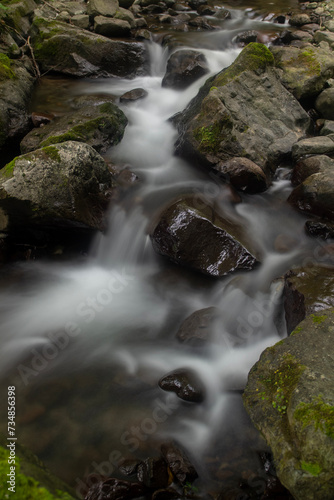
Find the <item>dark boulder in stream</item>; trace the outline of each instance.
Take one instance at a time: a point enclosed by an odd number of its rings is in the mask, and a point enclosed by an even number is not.
[[[219,215],[212,208],[203,201],[196,203],[195,197],[182,199],[174,203],[162,213],[159,221],[151,235],[153,246],[156,251],[175,262],[192,268],[205,274],[217,277],[223,276],[237,269],[250,270],[257,264],[257,251],[241,224]]]
[[[168,59],[166,73],[162,81],[162,86],[178,89],[184,89],[204,75],[209,71],[205,56],[200,52],[192,50],[179,50],[173,53]]]
[[[183,321],[178,330],[176,336],[180,342],[189,343],[193,345],[201,345],[212,338],[215,329],[215,325],[221,317],[221,311],[216,307],[209,307],[194,312]]]
[[[220,162],[233,157],[246,157],[253,161],[270,176],[277,167],[277,163],[291,154],[292,144],[305,135],[310,125],[310,118],[298,102],[279,80],[274,69],[274,57],[265,45],[250,42],[231,65],[213,78],[209,79],[196,96],[182,113],[174,118],[179,131],[179,138],[176,145],[177,153],[207,168],[213,168]]]
[[[163,390],[168,391],[175,392],[180,399],[191,402],[199,403],[203,401],[205,396],[205,390],[199,378],[193,370],[187,369],[178,369],[162,377],[159,382],[159,385]]]

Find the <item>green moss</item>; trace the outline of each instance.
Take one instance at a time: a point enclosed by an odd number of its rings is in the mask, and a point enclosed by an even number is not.
[[[293,335],[297,334],[301,332],[303,328],[300,326],[296,327],[293,331],[294,332],[291,332],[290,336]]]
[[[113,104],[109,102],[108,102],[99,106],[99,111],[102,113],[113,113],[115,112],[115,108]]]
[[[9,163],[4,166],[0,171],[3,177],[9,178],[13,176],[13,172],[15,165],[16,161],[18,157],[16,157]]]
[[[0,80],[2,80],[13,79],[17,77],[11,67],[12,62],[11,61],[8,56],[2,53],[0,53]]]
[[[302,427],[303,429],[311,425],[317,430],[319,430],[332,439],[334,439],[334,406],[324,402],[322,396],[314,397],[312,403],[300,403],[294,413],[294,418],[302,423]]]
[[[291,354],[285,354],[282,358],[279,368],[266,377],[259,378],[266,388],[266,394],[265,398],[271,402],[272,406],[279,414],[284,415],[286,414],[289,401],[301,375],[305,369],[305,366],[299,364]],[[276,348],[277,344],[271,348],[272,352]]]
[[[310,316],[312,319],[313,323],[320,324],[324,322],[326,320],[327,316],[328,315],[319,315],[311,314]]]
[[[57,148],[52,146],[46,146],[48,147],[44,147],[43,150],[51,159],[59,163],[61,162],[61,158],[59,154],[59,152]]]
[[[82,142],[86,139],[83,135],[72,129],[72,130],[69,131],[59,135],[49,137],[40,144],[41,145],[39,146],[44,148],[52,144],[57,144],[68,141],[73,141]]]
[[[248,44],[239,55],[232,65],[227,68],[214,79],[211,89],[225,85],[247,70],[253,71],[266,69],[269,66],[274,66],[274,57],[268,48],[263,44],[253,42]]]
[[[220,120],[212,124],[194,129],[193,134],[194,137],[199,144],[200,151],[212,153],[216,153],[219,148],[221,142],[223,138],[223,130],[232,130],[233,124],[228,114],[226,113],[220,117]]]
[[[306,49],[299,54],[297,58],[297,67],[299,67],[303,68],[306,73],[310,76],[316,75],[320,75],[321,73],[321,66],[312,49]]]
[[[301,467],[303,471],[307,472],[314,476],[318,476],[321,473],[322,469],[320,465],[315,463],[306,462],[302,461],[301,463]]]
[[[11,496],[17,500],[70,500],[73,498],[68,494],[61,491],[57,491],[57,495],[55,496],[49,492],[46,488],[43,487],[33,478],[20,473],[20,467],[21,469],[20,461],[16,455],[15,468],[15,493],[11,491],[8,491],[7,476],[10,470],[10,465],[8,464],[9,452],[0,445],[0,498],[11,498]]]

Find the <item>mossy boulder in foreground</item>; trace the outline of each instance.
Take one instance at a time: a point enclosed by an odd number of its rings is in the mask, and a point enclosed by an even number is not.
[[[244,393],[244,404],[254,424],[261,432],[272,450],[279,478],[285,487],[289,489],[296,500],[332,500],[334,496],[334,375],[333,367],[334,351],[334,308],[310,315],[294,330],[289,338],[283,340],[264,351],[259,360],[250,371],[247,386]]]
[[[290,154],[292,145],[306,133],[310,124],[310,119],[298,102],[285,88],[280,82],[274,69],[274,57],[266,46],[258,43],[250,43],[240,54],[231,66],[225,69],[213,78],[209,79],[183,113],[176,118],[179,134],[179,138],[176,147],[177,153],[208,168],[214,167],[220,162],[233,157],[246,157],[253,161],[269,174],[275,170],[279,161]]]

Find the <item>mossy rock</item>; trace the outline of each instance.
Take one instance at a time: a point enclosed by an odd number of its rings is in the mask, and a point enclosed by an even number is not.
[[[73,141],[84,142],[93,147],[97,152],[104,152],[110,147],[119,143],[123,136],[125,128],[127,124],[127,119],[123,112],[115,105],[110,102],[106,102],[98,106],[86,106],[56,119],[43,127],[34,129],[21,141],[21,152],[26,153],[39,148],[68,141]]]
[[[8,463],[9,457],[9,449],[7,446],[9,442],[4,436],[0,435],[0,497],[5,499],[13,497],[16,500],[73,500],[75,497],[70,488],[58,478],[55,477],[29,450],[22,446],[17,442],[15,442],[15,492],[7,490],[10,485],[7,482],[10,467],[14,464]]]
[[[273,452],[278,476],[283,484],[288,488],[296,500],[332,500],[334,491],[334,377],[332,361],[334,354],[333,340],[334,330],[334,308],[322,312],[309,315],[300,323],[291,336],[266,349],[249,373],[248,382],[243,397],[245,406],[255,426],[260,430]]]
[[[274,47],[270,48],[275,60],[276,67],[280,69],[279,76],[284,86],[299,100],[313,97],[319,94],[324,87],[327,80],[334,76],[334,56],[332,52],[321,47],[309,45],[303,48],[291,47]]]

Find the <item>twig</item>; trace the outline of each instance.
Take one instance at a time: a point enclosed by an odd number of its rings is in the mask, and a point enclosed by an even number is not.
[[[30,51],[33,63],[37,77],[40,78],[41,76],[41,74],[37,63],[35,57],[33,49],[30,43],[30,36],[28,36],[26,43]]]
[[[53,9],[58,13],[60,13],[60,10],[49,3],[45,0],[42,0],[42,2],[48,6]]]

